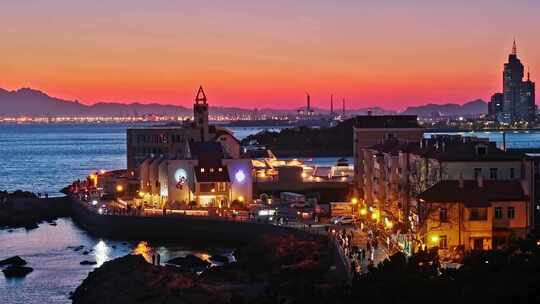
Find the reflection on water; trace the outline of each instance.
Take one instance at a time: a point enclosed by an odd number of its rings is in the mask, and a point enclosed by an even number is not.
[[[133,254],[139,254],[143,256],[147,262],[151,263],[152,261],[152,257],[151,259],[152,254],[154,254],[153,250],[148,244],[146,241],[140,241],[133,250]]]
[[[176,243],[126,242],[95,238],[80,229],[69,219],[59,219],[56,226],[41,224],[38,229],[28,231],[21,229],[16,229],[11,233],[6,230],[0,230],[0,260],[11,256],[18,255],[25,259],[34,270],[25,279],[8,280],[0,273],[0,304],[29,303],[70,303],[69,295],[93,269],[100,266],[107,261],[129,254],[141,254],[149,263],[153,253],[160,253],[162,263],[172,258],[194,254],[205,259],[213,254],[232,255],[232,250],[219,248],[195,249]],[[79,265],[83,260],[96,261],[97,265]]]

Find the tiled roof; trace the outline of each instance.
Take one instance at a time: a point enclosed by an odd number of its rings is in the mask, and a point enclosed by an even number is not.
[[[463,181],[463,187],[460,187],[458,180],[445,180],[436,184],[419,195],[420,199],[427,203],[455,203],[459,202],[473,205],[501,201],[519,201],[528,200],[520,180],[483,180],[483,187],[479,187],[478,181],[472,180]]]
[[[218,166],[208,167],[196,166],[194,167],[196,179],[197,182],[230,182],[230,179],[227,168],[226,166]]]

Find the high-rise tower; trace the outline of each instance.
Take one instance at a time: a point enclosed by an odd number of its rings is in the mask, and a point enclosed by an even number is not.
[[[508,62],[504,64],[503,77],[503,92],[494,94],[489,105],[490,115],[502,123],[529,122],[535,120],[536,113],[535,96],[535,85],[529,78],[523,82],[524,72],[524,67],[518,57],[516,41],[514,39],[511,52],[508,57]]]
[[[518,58],[517,55],[517,49],[515,40],[514,40],[511,52],[508,57],[508,62],[504,64],[503,77],[503,112],[502,121],[510,123],[516,121],[518,109],[518,101],[520,97],[520,89],[524,74],[524,66]]]

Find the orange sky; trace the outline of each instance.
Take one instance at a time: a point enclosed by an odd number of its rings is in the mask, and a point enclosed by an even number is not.
[[[540,27],[536,21],[540,11],[540,0],[477,0],[473,1],[395,0],[366,1],[362,0],[277,0],[265,2],[248,0],[199,0],[169,1],[117,0],[113,1],[28,0],[3,3],[0,15],[2,25],[0,53],[0,88],[34,87],[61,98],[76,99],[88,104],[101,101],[172,103],[190,106],[199,83],[204,86],[211,104],[224,106],[292,108],[303,105],[306,91],[310,91],[314,106],[328,107],[330,93],[337,99],[346,98],[349,107],[379,106],[395,109],[430,102],[463,102],[478,98],[488,99],[493,92],[501,89],[501,71],[514,35],[518,42],[519,55],[525,65],[530,67],[533,81],[540,72]]]

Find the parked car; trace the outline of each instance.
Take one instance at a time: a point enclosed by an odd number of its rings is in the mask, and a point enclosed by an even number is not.
[[[331,218],[330,222],[333,224],[338,224],[341,219],[344,216],[337,216],[332,218]]]
[[[344,216],[340,217],[336,224],[341,225],[350,225],[355,223],[356,219],[352,216]]]

